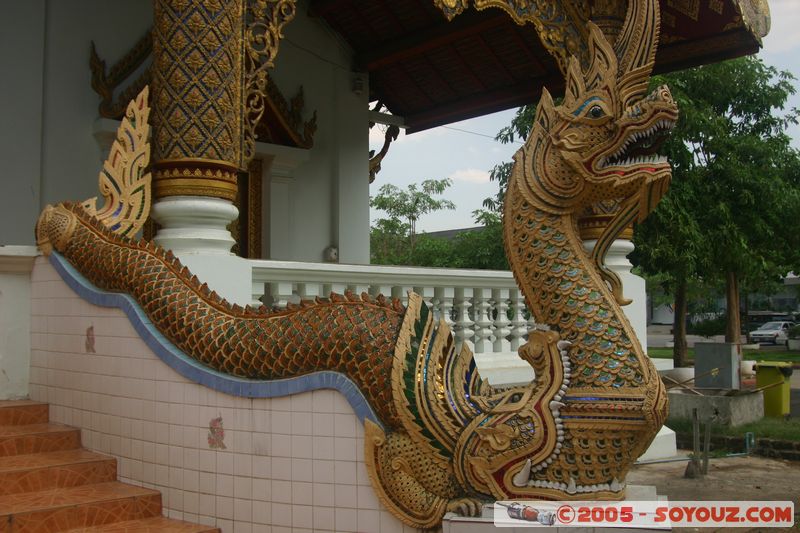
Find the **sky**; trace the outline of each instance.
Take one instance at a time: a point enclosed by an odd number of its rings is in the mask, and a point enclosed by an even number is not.
[[[370,187],[370,194],[375,195],[382,184],[390,183],[403,189],[412,183],[419,183],[426,179],[451,178],[453,183],[444,196],[457,204],[454,211],[443,211],[424,216],[417,224],[418,230],[427,232],[477,226],[471,212],[482,208],[482,200],[497,193],[497,185],[489,180],[489,173],[496,164],[510,160],[523,143],[503,144],[493,139],[499,130],[511,122],[515,109],[505,111],[407,135],[403,131],[382,162],[382,168],[375,181]],[[763,40],[764,46],[758,55],[768,64],[789,72],[800,78],[800,0],[769,0],[771,12],[771,31]],[[383,141],[383,133],[377,126],[370,131],[370,148],[379,149]],[[800,127],[795,126],[790,131],[794,146],[800,148]],[[800,107],[800,95],[794,95],[788,103],[789,107]],[[372,221],[386,215],[373,209],[371,215]],[[800,80],[794,82],[800,90]]]

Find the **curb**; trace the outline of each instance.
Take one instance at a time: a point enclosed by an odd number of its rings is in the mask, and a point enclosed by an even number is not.
[[[757,438],[754,446],[751,450],[751,454],[769,458],[800,462],[800,441],[795,441],[764,438]],[[736,453],[745,452],[744,436],[712,435],[710,450],[727,450]],[[685,450],[692,450],[692,437],[691,433],[676,432],[677,448]]]

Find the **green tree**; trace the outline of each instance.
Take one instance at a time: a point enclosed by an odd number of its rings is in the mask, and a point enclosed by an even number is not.
[[[724,283],[727,305],[726,342],[739,342],[741,329],[740,306],[740,284],[755,287],[766,285],[800,265],[800,240],[791,222],[800,212],[800,186],[797,173],[800,160],[784,130],[798,121],[795,111],[783,112],[787,98],[794,93],[793,78],[788,72],[779,72],[756,58],[747,57],[673,73],[654,80],[654,84],[667,83],[679,104],[681,117],[666,150],[673,165],[673,181],[669,191],[652,215],[636,229],[636,260],[647,272],[668,274],[675,292],[676,308],[676,362],[684,362],[680,336],[686,304],[687,283],[690,278],[700,279],[707,284]]]
[[[378,219],[372,227],[370,236],[373,264],[410,264],[418,243],[416,224],[421,217],[432,212],[445,209],[455,209],[455,204],[447,199],[435,197],[442,195],[452,183],[450,179],[435,180],[431,179],[418,184],[411,184],[404,190],[392,184],[384,184],[379,190],[377,195],[370,198],[370,207],[384,211],[389,217]]]

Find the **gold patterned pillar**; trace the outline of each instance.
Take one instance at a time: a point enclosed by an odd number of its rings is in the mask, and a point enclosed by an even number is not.
[[[154,0],[152,88],[153,92],[153,168],[155,205],[152,213],[161,226],[155,241],[176,252],[203,252],[228,254],[234,241],[226,227],[239,213],[233,204],[237,195],[237,177],[244,165],[243,156],[245,102],[242,89],[245,63],[243,29],[245,23],[244,0]]]
[[[236,197],[236,177],[242,166],[243,106],[242,89],[244,54],[242,38],[243,0],[155,0],[153,38],[154,140],[153,144],[155,179],[155,194],[157,198],[186,194],[222,198],[233,201]]]

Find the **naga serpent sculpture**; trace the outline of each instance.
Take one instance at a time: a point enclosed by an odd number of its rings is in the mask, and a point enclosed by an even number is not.
[[[590,23],[589,65],[583,70],[574,57],[568,65],[564,103],[556,107],[545,89],[539,103],[530,137],[517,154],[506,197],[504,216],[505,243],[512,270],[536,321],[553,329],[532,331],[518,354],[534,368],[536,378],[528,385],[499,390],[481,380],[468,345],[457,351],[446,322],[435,323],[421,297],[410,293],[406,308],[396,300],[347,294],[270,312],[228,304],[190,274],[169,251],[133,237],[149,213],[150,199],[147,89],[130,105],[100,179],[106,206],[98,208],[95,200],[46,207],[36,225],[37,243],[46,254],[55,249],[99,288],[132,295],[155,326],[175,345],[202,364],[237,377],[266,380],[297,376],[323,370],[342,372],[359,388],[379,420],[365,419],[365,453],[368,472],[380,500],[402,521],[417,528],[434,528],[448,509],[475,515],[484,501],[494,499],[622,499],[627,471],[652,440],[666,416],[666,393],[621,310],[621,282],[602,265],[606,249],[621,229],[648,214],[666,190],[672,172],[665,159],[652,154],[677,119],[677,108],[665,86],[646,96],[658,35],[658,1],[630,1],[628,16],[615,47]],[[590,254],[584,251],[576,220],[587,205],[606,199],[621,200],[620,212]]]

